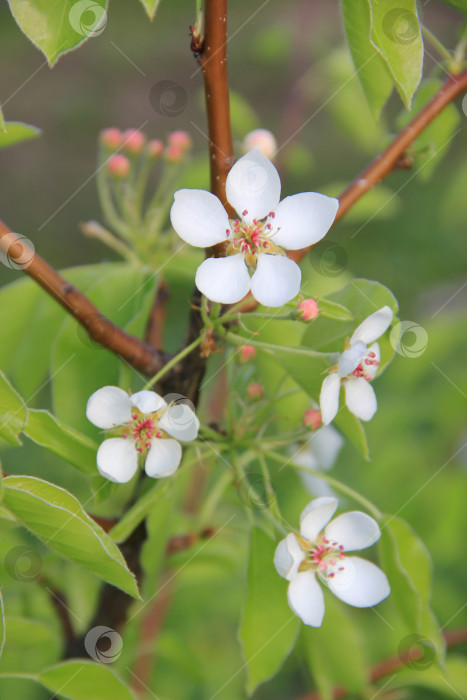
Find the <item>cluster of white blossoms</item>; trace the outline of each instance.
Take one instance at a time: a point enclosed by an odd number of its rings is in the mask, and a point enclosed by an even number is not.
[[[347,407],[354,415],[362,420],[367,421],[373,417],[377,409],[377,402],[375,394],[370,382],[376,375],[380,361],[380,348],[378,343],[373,342],[382,336],[392,322],[393,312],[390,307],[386,305],[368,317],[357,327],[344,351],[340,356],[337,364],[323,382],[320,395],[320,407],[322,415],[323,424],[327,425],[334,419],[338,411],[340,389],[343,382],[345,391],[345,400]]]
[[[96,426],[104,430],[111,430],[114,437],[106,438],[97,451],[97,463],[98,471],[109,480],[119,483],[126,483],[135,475],[138,465],[138,455],[144,460],[146,475],[155,478],[168,477],[175,473],[181,461],[182,449],[179,441],[188,442],[193,440],[198,436],[199,420],[189,405],[177,401],[168,404],[163,398],[153,391],[143,390],[130,396],[123,390],[115,386],[106,386],[93,393],[87,402],[86,416]]]
[[[278,544],[273,562],[279,574],[290,582],[288,588],[288,600],[291,610],[307,625],[318,627],[322,624],[325,610],[324,597],[319,582],[327,586],[333,594],[346,603],[359,608],[370,607],[379,603],[389,595],[390,589],[386,576],[376,565],[360,557],[348,556],[348,552],[367,548],[376,542],[382,534],[376,521],[365,513],[355,511],[342,514],[330,522],[339,502],[334,497],[321,497],[310,502],[303,511],[300,518],[300,535],[291,533]]]
[[[198,288],[209,300],[227,304],[239,302],[250,290],[256,300],[265,306],[278,307],[293,299],[300,291],[301,271],[298,265],[286,256],[285,251],[305,248],[321,240],[332,225],[338,209],[338,200],[322,194],[308,192],[292,195],[280,201],[281,184],[277,169],[258,148],[254,148],[236,162],[228,174],[226,184],[226,198],[239,216],[230,221],[220,200],[208,191],[196,189],[183,189],[175,192],[175,200],[170,213],[173,228],[184,241],[195,247],[208,247],[224,242],[228,243],[225,257],[206,259],[197,269],[195,281]]]
[[[171,212],[172,225],[180,237],[192,246],[207,247],[227,241],[226,257],[206,259],[196,271],[196,285],[209,300],[226,304],[238,302],[250,291],[261,304],[276,307],[285,304],[299,293],[302,271],[284,252],[310,246],[321,239],[332,225],[338,209],[338,200],[320,194],[307,192],[280,199],[281,183],[275,167],[257,147],[236,162],[227,177],[226,192],[228,201],[240,215],[230,221],[220,200],[208,191],[183,189],[176,192]],[[347,553],[368,547],[380,539],[380,528],[373,518],[359,511],[342,514],[330,522],[339,502],[328,490],[326,495],[311,501],[301,514],[299,535],[291,533],[277,545],[274,561],[278,573],[289,581],[288,598],[291,609],[306,625],[321,626],[324,613],[324,598],[319,582],[324,583],[340,600],[357,607],[371,607],[387,597],[390,591],[386,576],[376,565]],[[97,470],[112,482],[125,483],[133,478],[141,460],[148,476],[155,478],[169,477],[176,472],[182,457],[181,443],[196,440],[200,424],[191,406],[170,397],[166,400],[153,391],[143,390],[131,395],[116,386],[106,386],[93,393],[87,402],[86,415],[93,424],[110,433],[97,451]],[[361,323],[351,337],[337,364],[323,382],[320,398],[323,427],[315,433],[297,456],[296,462],[310,469],[330,469],[342,445],[342,437],[329,424],[338,412],[340,386],[344,382],[346,403],[350,411],[363,420],[369,420],[377,410],[376,398],[369,382],[375,377],[380,361],[380,346],[375,342],[391,324],[393,312],[387,305]],[[306,486],[323,491],[319,478],[309,476],[313,481]],[[307,420],[322,422],[318,410],[313,409]],[[244,346],[245,359],[251,355],[252,346]]]

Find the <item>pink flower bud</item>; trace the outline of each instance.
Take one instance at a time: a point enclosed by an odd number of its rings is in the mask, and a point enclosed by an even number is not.
[[[253,383],[248,386],[247,394],[248,398],[253,399],[261,399],[263,396],[263,390],[262,386],[258,383]]]
[[[184,152],[190,150],[192,146],[192,140],[189,134],[185,131],[181,130],[176,130],[178,131],[171,132],[168,137],[168,142],[169,148],[174,147],[178,148]]]
[[[164,150],[164,145],[162,141],[157,139],[151,139],[147,145],[148,152],[151,157],[156,158],[160,157]]]
[[[269,159],[272,159],[277,151],[277,143],[275,137],[269,130],[263,129],[257,129],[248,133],[244,139],[243,144],[243,149],[245,153],[256,147],[260,149]]]
[[[102,145],[111,151],[116,151],[121,147],[123,140],[123,135],[120,129],[113,127],[102,130],[100,137],[100,141]]]
[[[307,298],[302,301],[298,304],[297,309],[300,313],[304,321],[308,321],[313,320],[317,318],[319,313],[318,305],[315,299],[311,298]]]
[[[129,159],[125,156],[120,154],[116,154],[110,158],[107,164],[107,168],[110,175],[115,178],[119,179],[123,179],[127,177],[129,173],[130,167],[130,163]]]
[[[123,141],[123,146],[127,152],[136,155],[140,154],[144,146],[146,139],[144,135],[141,131],[134,129],[129,129],[122,133]]]
[[[309,409],[304,412],[303,421],[304,425],[311,428],[311,429],[316,430],[321,426],[322,422],[322,415],[320,410],[316,409]]]
[[[245,363],[252,359],[256,356],[256,350],[253,346],[249,345],[244,345],[240,346],[240,362]]]
[[[166,160],[170,163],[174,163],[173,164],[181,162],[185,156],[185,150],[176,145],[169,145],[165,151],[164,155]]]

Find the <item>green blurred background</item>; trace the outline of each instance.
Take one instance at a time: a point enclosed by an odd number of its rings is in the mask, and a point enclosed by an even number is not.
[[[345,447],[333,473],[375,502],[384,512],[401,514],[424,540],[435,561],[433,607],[442,627],[459,627],[466,623],[465,595],[467,510],[465,506],[467,373],[464,353],[467,342],[465,241],[467,206],[466,119],[459,99],[459,132],[434,170],[418,160],[413,170],[396,172],[346,216],[313,252],[304,274],[309,290],[316,295],[337,288],[353,276],[378,280],[392,290],[400,304],[400,318],[421,325],[429,335],[426,350],[414,358],[398,355],[376,385],[380,410],[367,428],[372,459],[368,464],[350,445]],[[148,136],[160,139],[175,129],[187,129],[195,142],[195,153],[205,153],[207,142],[200,73],[189,49],[189,26],[194,20],[194,0],[163,1],[154,24],[148,21],[138,1],[112,2],[105,31],[75,52],[61,58],[52,71],[17,28],[5,2],[0,2],[0,44],[4,69],[0,73],[0,101],[7,119],[29,122],[44,130],[40,139],[0,152],[0,216],[13,230],[32,239],[38,251],[57,268],[114,259],[112,252],[79,234],[78,222],[101,218],[94,180],[98,131],[108,126],[142,127]],[[379,125],[374,124],[346,51],[337,2],[322,0],[283,3],[236,0],[230,6],[229,72],[234,92],[233,117],[237,151],[245,132],[260,125],[274,132],[281,148],[278,164],[283,180],[283,195],[310,189],[336,195],[387,143],[403,107],[394,94]],[[218,696],[227,700],[242,696],[243,662],[234,636],[243,594],[245,543],[243,528],[231,529],[225,541],[208,547],[180,574],[166,628],[157,642],[158,660],[150,685],[159,698],[210,699],[231,678]],[[388,601],[378,608],[391,627],[371,612],[351,611],[350,616],[362,629],[365,654],[374,662],[397,652],[401,634]],[[298,697],[311,687],[306,671],[298,660],[289,660],[280,675],[256,694],[258,698]],[[448,47],[454,46],[460,30],[460,14],[435,0],[422,6],[424,21]],[[163,116],[150,107],[150,87],[162,80],[174,80],[186,91],[186,108],[177,116]],[[2,455],[6,471],[24,471],[25,453],[9,450]],[[25,471],[52,478],[60,467],[45,456]],[[430,47],[424,74],[445,78]],[[1,268],[0,282],[13,282],[21,273]],[[442,697],[431,691],[406,691],[405,697]],[[207,186],[206,158],[200,165],[198,186]],[[80,494],[79,480],[60,474],[70,487]],[[19,602],[13,614],[35,616]],[[179,630],[183,629],[184,661],[180,662]],[[71,598],[80,606],[77,589]],[[121,673],[129,662],[122,656]]]

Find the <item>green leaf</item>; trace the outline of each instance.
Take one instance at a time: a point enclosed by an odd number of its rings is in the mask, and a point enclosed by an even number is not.
[[[459,11],[465,13],[463,14],[467,14],[467,0],[443,0],[453,7]]]
[[[42,132],[39,128],[25,123],[13,121],[4,123],[0,115],[0,149],[20,143],[40,136]]]
[[[19,27],[35,46],[45,55],[50,66],[53,66],[60,56],[76,48],[87,39],[97,36],[104,31],[107,18],[106,9],[108,4],[107,0],[95,0],[91,3],[87,0],[8,0],[11,11]]]
[[[273,564],[274,553],[277,543],[272,541],[260,528],[253,527],[251,531],[249,560],[247,576],[247,596],[239,634],[248,670],[247,690],[251,694],[258,685],[275,675],[293,648],[299,626],[299,619],[292,614],[287,602],[287,584],[277,573]]]
[[[38,675],[37,680],[51,692],[69,700],[135,700],[133,693],[108,666],[87,661],[67,661],[47,669]]]
[[[368,0],[341,0],[341,4],[344,26],[351,55],[361,83],[371,110],[377,120],[384,105],[391,94],[393,83],[391,76],[384,61],[370,40],[371,15]]]
[[[96,436],[98,431],[86,418],[85,409],[88,398],[95,391],[105,385],[117,385],[119,380],[119,367],[122,360],[105,348],[90,340],[86,332],[71,317],[67,317],[63,322],[56,336],[51,355],[52,393],[54,413],[63,421],[90,436]],[[116,326],[125,327],[140,311],[148,294],[152,296],[157,281],[155,276],[136,267],[123,264],[114,265],[107,269],[87,291],[87,295],[97,307],[101,313],[108,317]]]
[[[2,655],[5,642],[5,619],[4,608],[3,597],[0,589],[0,658]]]
[[[393,516],[388,516],[383,519],[381,527],[382,533],[379,546],[382,566],[390,582],[392,599],[412,632],[421,633],[423,609],[428,605],[431,593],[431,577],[432,573],[430,556],[423,543],[406,522]]]
[[[25,476],[9,476],[4,481],[4,503],[16,516],[19,521],[45,544],[62,556],[90,571],[107,582],[121,589],[135,598],[139,597],[137,586],[134,576],[129,570],[119,549],[105,532],[86,513],[77,499],[65,490],[35,477]]]
[[[323,297],[318,300],[318,305],[320,313],[324,317],[338,320],[353,321],[354,317],[348,309],[342,305],[332,301],[325,297]]]
[[[366,433],[361,421],[353,414],[349,411],[345,405],[342,404],[334,420],[334,423],[345,436],[363,455],[366,460],[370,460],[369,450]]]
[[[60,637],[57,633],[57,628],[47,622],[32,618],[5,616],[5,635],[7,642],[0,665],[0,671],[34,671],[57,661],[60,657],[62,650],[62,643]]]
[[[312,675],[322,700],[333,700],[332,690],[337,684],[345,687],[349,693],[362,696],[367,685],[367,672],[362,640],[358,627],[351,618],[346,608],[330,594],[326,595],[324,620],[321,628],[312,628],[303,626],[301,634],[304,643],[306,658]],[[336,643],[336,633],[338,629],[338,643]]]
[[[453,698],[453,700],[458,700],[465,697],[465,690],[467,686],[467,660],[460,656],[454,656],[447,659],[443,673],[437,665],[426,666],[423,658],[420,667],[415,663],[395,674],[385,689],[402,688],[406,693],[408,687],[414,686],[427,689],[432,691],[436,694],[430,697],[442,697]]]
[[[422,74],[424,49],[420,25],[418,17],[416,0],[368,0],[371,10],[371,39],[374,46],[386,64],[404,103],[410,108],[413,96],[420,82]]]
[[[36,443],[62,458],[85,473],[90,474],[96,474],[96,453],[98,445],[86,436],[61,422],[47,411],[30,409],[26,426],[23,430],[24,434]]]
[[[461,116],[455,105],[451,103],[445,107],[435,119],[424,129],[411,146],[410,151],[414,153],[418,176],[425,180],[429,178],[452,142],[452,138],[457,132]],[[418,112],[441,90],[443,83],[435,79],[427,79],[421,84],[412,104],[413,110]],[[397,121],[397,126],[400,130],[407,125],[410,120],[410,115],[405,110]]]
[[[153,19],[159,6],[161,0],[140,0],[148,16],[151,20]]]
[[[22,444],[18,437],[26,422],[27,418],[27,408],[22,398],[10,383],[1,370],[0,372],[0,437],[12,445],[18,446]]]

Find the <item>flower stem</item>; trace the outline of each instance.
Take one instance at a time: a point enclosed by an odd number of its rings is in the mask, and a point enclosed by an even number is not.
[[[142,390],[148,390],[153,386],[173,367],[182,359],[186,356],[202,342],[202,336],[200,336],[176,355],[158,372],[149,380]]]
[[[233,332],[227,331],[224,337],[231,342],[237,345],[242,345],[246,342],[257,348],[272,352],[282,351],[291,354],[299,355],[307,357],[320,358],[327,361],[329,357],[329,353],[318,352],[304,347],[288,347],[254,340],[237,335]]]
[[[381,520],[383,516],[377,507],[362,495],[347,485],[321,471],[304,467],[291,460],[284,456],[268,450],[263,450],[263,454],[284,466],[286,464],[294,469],[307,473],[322,479],[339,491],[349,496],[354,500],[359,503],[377,520]]]

